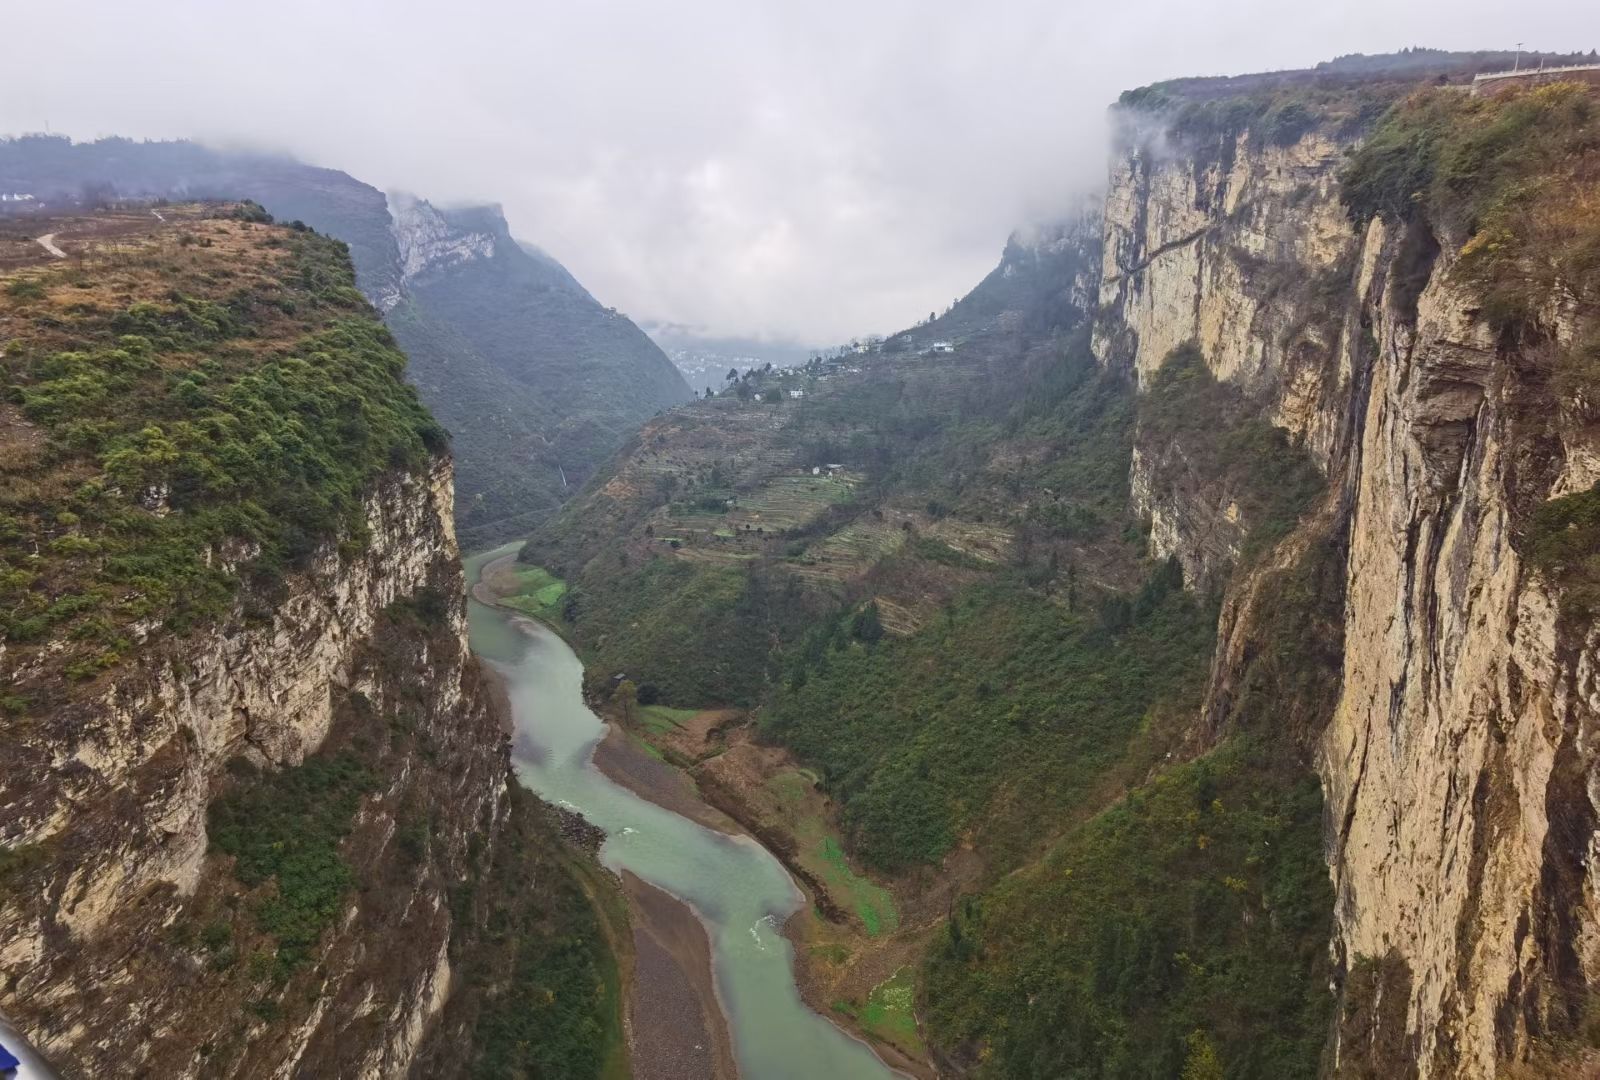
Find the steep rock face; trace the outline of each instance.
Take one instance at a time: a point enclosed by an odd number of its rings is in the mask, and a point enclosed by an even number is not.
[[[417,872],[392,885],[398,815],[421,800],[433,809],[432,845],[441,866],[460,868],[471,835],[493,831],[504,791],[505,747],[496,715],[466,650],[464,610],[452,600],[441,627],[405,646],[394,646],[384,610],[426,588],[451,598],[461,595],[448,462],[426,475],[395,475],[368,496],[365,517],[370,544],[354,559],[330,545],[288,583],[265,624],[234,616],[211,632],[149,644],[149,659],[93,697],[48,717],[26,740],[25,765],[0,782],[8,846],[46,852],[42,891],[5,896],[0,928],[0,967],[10,976],[0,994],[5,1010],[68,1074],[117,1075],[148,1069],[173,1077],[206,1074],[391,1076],[403,1071],[448,992],[450,919],[442,874]],[[247,1011],[256,994],[276,992],[175,942],[193,915],[231,882],[225,859],[208,854],[207,807],[230,759],[241,757],[271,768],[297,765],[330,739],[366,738],[402,714],[433,750],[429,758],[392,754],[360,809],[344,849],[360,880],[386,884],[357,894],[316,949],[313,962],[291,976],[284,1006]],[[46,769],[53,782],[39,783],[34,768]]]
[[[388,207],[393,222],[391,227],[399,254],[401,274],[400,288],[427,270],[446,270],[452,266],[475,259],[492,258],[495,250],[495,237],[491,232],[457,229],[429,203],[407,194],[391,193],[388,197]],[[397,290],[379,304],[381,310],[388,311],[401,299]]]
[[[1036,333],[1074,328],[1094,306],[1099,283],[1098,254],[1102,238],[1099,199],[1092,199],[1066,218],[1017,229],[1009,238],[998,265],[951,309],[931,321],[891,336],[883,347],[889,352],[924,348],[936,341],[959,342],[988,333]]]
[[[1325,466],[1337,450],[1353,377],[1343,323],[1357,240],[1337,200],[1336,169],[1351,141],[1334,130],[1312,130],[1288,145],[1264,142],[1245,130],[1209,141],[1176,133],[1139,114],[1125,114],[1106,192],[1099,303],[1092,344],[1098,359],[1148,387],[1170,353],[1186,343],[1195,343],[1210,371],[1251,403],[1252,409],[1300,439]],[[1140,439],[1131,478],[1136,508],[1150,519],[1153,555],[1178,557],[1190,582],[1214,579],[1236,560],[1252,523],[1241,515],[1234,491],[1196,475],[1181,447]]]
[[[1320,767],[1328,797],[1332,866],[1337,892],[1336,947],[1345,958],[1398,956],[1410,967],[1409,1032],[1422,1076],[1493,1076],[1497,1058],[1520,1058],[1534,1036],[1565,1028],[1571,993],[1595,978],[1597,901],[1584,861],[1593,844],[1595,772],[1589,744],[1600,703],[1594,672],[1595,628],[1559,628],[1557,598],[1527,569],[1514,544],[1520,508],[1600,481],[1592,456],[1565,443],[1534,364],[1495,340],[1441,258],[1420,295],[1413,323],[1391,274],[1396,241],[1375,223],[1366,244],[1377,273],[1367,305],[1379,349],[1350,478],[1353,488],[1343,696],[1322,742]]]
[[[1288,146],[1259,145],[1245,132],[1216,152],[1146,123],[1130,129],[1107,192],[1103,278],[1093,346],[1099,359],[1149,387],[1170,351],[1194,341],[1212,374],[1304,445],[1329,476],[1329,493],[1313,525],[1348,537],[1342,691],[1314,752],[1326,796],[1329,867],[1336,890],[1334,953],[1362,990],[1333,1046],[1337,1068],[1362,1060],[1385,1075],[1493,1077],[1503,1061],[1526,1060],[1536,1040],[1571,1030],[1600,967],[1600,909],[1592,864],[1599,789],[1590,744],[1600,704],[1594,627],[1563,624],[1553,590],[1528,568],[1516,544],[1531,508],[1600,481],[1591,432],[1564,421],[1536,356],[1490,331],[1467,288],[1450,276],[1460,237],[1435,237],[1423,227],[1353,229],[1340,206],[1337,171],[1349,140],[1316,128]],[[1182,443],[1156,443],[1142,430],[1135,449],[1131,491],[1151,522],[1151,554],[1178,557],[1190,582],[1207,581],[1237,562],[1251,522],[1240,517],[1229,490],[1189,462]],[[1225,598],[1207,713],[1224,716],[1231,678],[1248,662],[1256,575],[1243,575]],[[1569,335],[1572,319],[1549,321]]]

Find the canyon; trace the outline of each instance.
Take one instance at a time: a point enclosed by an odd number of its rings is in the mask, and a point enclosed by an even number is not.
[[[777,1075],[812,1054],[851,1075],[975,1076],[1586,1077],[1600,1062],[1592,990],[1600,976],[1595,731],[1600,704],[1600,460],[1595,88],[1559,80],[1477,94],[1482,59],[1437,54],[1258,76],[1177,80],[1127,92],[1114,108],[1105,190],[1010,238],[996,270],[946,313],[867,348],[739,377],[687,404],[665,375],[626,418],[540,429],[589,463],[534,509],[462,517],[447,434],[409,384],[460,376],[488,396],[506,296],[599,309],[555,262],[516,243],[498,212],[360,192],[385,224],[342,245],[247,201],[124,207],[49,221],[58,259],[27,229],[0,230],[0,345],[11,390],[0,407],[6,771],[0,783],[0,1009],[64,1075],[673,1075],[642,1047],[670,1044],[701,1072]],[[701,962],[696,1043],[644,1040],[640,970]],[[470,624],[457,522],[477,547],[529,533],[484,570]],[[541,370],[582,378],[584,349],[549,342]],[[612,783],[630,768],[664,775],[652,807]],[[458,439],[453,454],[484,476],[483,443]],[[762,1041],[756,1004],[795,1021]],[[607,315],[604,351],[640,333]]]

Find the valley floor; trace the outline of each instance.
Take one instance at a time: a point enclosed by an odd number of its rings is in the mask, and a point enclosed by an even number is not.
[[[860,1039],[901,1076],[934,1077],[911,1007],[913,970],[955,885],[955,874],[894,893],[853,869],[844,855],[836,825],[837,811],[785,750],[756,744],[746,715],[738,710],[680,710],[646,707],[627,717],[606,710],[607,732],[594,751],[593,764],[607,778],[651,803],[720,833],[754,838],[776,856],[803,890],[809,902],[786,921],[782,932],[794,948],[796,981],[807,1006]],[[690,906],[624,870],[621,876],[633,931],[627,1026],[634,1075],[645,1080],[738,1076],[724,1011],[717,996],[706,929]],[[526,615],[514,594],[521,585],[513,556],[486,563],[473,592],[477,601]]]

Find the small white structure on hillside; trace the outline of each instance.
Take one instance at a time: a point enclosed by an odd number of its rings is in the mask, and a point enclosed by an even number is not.
[[[946,341],[934,341],[930,347],[930,351],[934,353],[953,353],[955,348],[952,342]]]
[[[799,399],[805,397],[805,391],[802,389],[791,389],[788,396],[792,399]]]

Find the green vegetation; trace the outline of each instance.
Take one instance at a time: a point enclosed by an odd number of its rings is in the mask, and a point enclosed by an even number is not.
[[[979,827],[983,850],[999,864],[1014,863],[1031,849],[1037,823],[1058,815],[1085,795],[1101,773],[1119,759],[1153,703],[1192,684],[1202,671],[1211,646],[1213,616],[1182,593],[1170,568],[1161,568],[1132,603],[1105,617],[1066,609],[1019,586],[1001,583],[973,588],[951,607],[944,622],[909,638],[864,643],[847,618],[815,630],[790,652],[785,681],[760,719],[764,732],[790,746],[822,774],[824,787],[841,805],[852,848],[874,867],[891,871],[940,860],[964,831]],[[1003,783],[1007,798],[990,806]]]
[[[590,665],[608,672],[626,672],[638,682],[655,687],[662,703],[686,705],[702,702],[748,705],[757,703],[765,683],[768,634],[773,623],[796,619],[797,594],[759,569],[658,557],[628,575],[589,574],[566,597],[566,615],[593,643]]]
[[[687,385],[661,350],[626,317],[600,304],[551,256],[516,242],[493,207],[440,210],[447,228],[494,236],[494,256],[437,268],[409,282],[404,298],[385,317],[410,360],[408,372],[435,418],[456,435],[457,511],[461,545],[470,550],[525,533],[556,509],[649,415],[690,397]],[[210,190],[251,196],[282,221],[298,219],[348,244],[362,288],[370,296],[399,294],[402,271],[385,193],[340,172],[247,154],[231,154],[190,143],[102,139],[88,144],[44,135],[0,140],[0,172],[27,190],[77,196],[86,177],[115,177],[118,191],[126,194]]]
[[[854,1019],[868,1035],[892,1044],[912,1053],[921,1053],[923,1046],[915,1017],[916,973],[914,968],[908,966],[902,968],[889,978],[872,989],[865,1004],[858,1007],[840,1000],[832,1005],[835,1010]]]
[[[1121,1077],[1176,1076],[1185,1066],[1191,1032],[1205,1030],[1234,1078],[1315,1078],[1330,1001],[1322,971],[1332,899],[1320,846],[1321,789],[1307,770],[1294,785],[1262,784],[1274,771],[1264,747],[1240,740],[1164,774],[1068,837],[1042,864],[961,905],[932,954],[927,968],[928,1021],[943,1042],[984,1060],[977,1074]]]
[[[538,1080],[589,1080],[605,1073],[620,1044],[622,987],[600,920],[556,836],[552,811],[515,783],[507,790],[511,804],[505,829],[491,853],[478,852],[452,898],[453,913],[464,932],[452,940],[452,962],[462,976],[447,1006],[446,1021],[464,1024],[469,1048],[466,1061],[460,1060],[458,1042],[435,1048],[429,1074],[477,1078],[526,1077]]]
[[[542,568],[518,566],[514,571],[518,585],[517,591],[497,598],[500,604],[520,610],[541,619],[552,620],[560,618],[567,589],[566,583]]]
[[[1160,452],[1173,445],[1178,446],[1184,475],[1168,477],[1158,465],[1155,483],[1204,485],[1207,490],[1221,491],[1238,506],[1240,519],[1248,530],[1243,553],[1247,560],[1288,534],[1302,513],[1327,485],[1306,450],[1293,444],[1285,431],[1262,419],[1236,389],[1218,381],[1208,369],[1198,347],[1191,343],[1172,350],[1138,404],[1143,444]]]
[[[956,549],[940,540],[926,536],[919,536],[910,543],[911,552],[919,558],[957,568],[979,570],[988,569],[988,564],[965,552]]]
[[[1272,1079],[1316,1076],[1330,1018],[1326,950],[1333,899],[1322,854],[1322,803],[1319,783],[1304,754],[1336,700],[1342,642],[1343,559],[1336,544],[1314,544],[1295,568],[1274,575],[1263,585],[1264,624],[1256,629],[1221,744],[1197,760],[1165,770],[1092,819],[1072,829],[1045,859],[961,904],[930,955],[925,972],[926,1021],[948,1051],[973,1063],[977,1076],[1074,1076],[1116,1078],[1187,1075]]]
[[[1535,321],[1552,295],[1567,295],[1581,309],[1593,311],[1600,286],[1600,182],[1595,179],[1596,162],[1600,162],[1600,103],[1594,89],[1577,84],[1558,84],[1478,98],[1440,90],[1419,93],[1392,109],[1342,174],[1342,196],[1353,220],[1361,223],[1378,216],[1393,222],[1423,225],[1461,245],[1458,272],[1480,292],[1486,317],[1502,327]]]
[[[520,246],[492,207],[442,211],[450,227],[496,236],[494,257],[467,261],[412,280],[406,299],[388,318],[411,361],[411,372],[438,417],[456,436],[459,525],[463,547],[481,547],[525,532],[552,512],[652,413],[690,398],[690,389],[666,355],[626,317],[604,307],[547,254]]]
[[[655,735],[681,728],[683,724],[698,714],[699,710],[675,708],[661,705],[642,705],[637,712],[638,721],[648,734]]]
[[[31,843],[15,846],[0,846],[0,896],[4,895],[13,885],[33,870],[46,864],[49,856],[48,846],[43,843]]]
[[[904,992],[921,979],[920,1015],[940,1057],[984,1076],[1289,1077],[1314,1075],[1330,1019],[1325,949],[1332,899],[1321,854],[1321,791],[1304,754],[1335,694],[1340,620],[1323,606],[1344,568],[1335,545],[1318,545],[1300,568],[1259,578],[1266,613],[1212,715],[1195,722],[1215,640],[1216,607],[1184,589],[1177,563],[1146,564],[1147,537],[1130,510],[1129,473],[1134,436],[1159,464],[1155,481],[1237,518],[1245,558],[1254,560],[1296,528],[1326,485],[1311,459],[1234,388],[1217,383],[1194,348],[1179,350],[1143,394],[1092,360],[1079,327],[1058,336],[973,335],[950,360],[877,358],[858,381],[835,374],[789,411],[783,429],[740,427],[734,402],[694,407],[646,430],[603,494],[583,497],[530,544],[526,558],[557,566],[575,583],[569,598],[576,634],[607,657],[598,670],[656,684],[670,703],[755,703],[762,736],[794,750],[839,808],[844,843],[784,798],[785,776],[768,781],[800,862],[874,936],[895,926],[851,864],[895,875],[912,887],[952,870],[970,891],[920,973],[901,971],[866,999],[835,1003],[875,1034],[903,1044],[917,1033]],[[844,463],[859,477],[852,498],[743,551],[744,566],[718,560],[715,530],[746,509],[767,477],[747,462],[764,457]],[[1251,117],[1261,137],[1288,143],[1312,125],[1367,123],[1382,111],[1285,95]],[[1342,286],[1333,273],[1308,284],[1313,300]],[[718,442],[718,421],[740,437]]]
[[[822,871],[820,875],[830,895],[848,905],[860,920],[869,937],[875,937],[898,928],[899,920],[892,896],[887,890],[855,872],[838,840],[828,833],[816,844],[816,862],[820,862]]]
[[[300,566],[321,545],[337,539],[352,553],[365,541],[361,500],[383,473],[421,469],[447,442],[403,378],[405,359],[356,291],[343,245],[313,234],[210,221],[210,234],[238,243],[232,228],[275,240],[288,257],[252,259],[271,275],[230,286],[217,268],[230,260],[222,249],[190,248],[176,267],[164,264],[158,247],[130,254],[119,268],[126,289],[161,293],[111,312],[88,304],[62,312],[21,311],[25,332],[7,344],[4,368],[10,401],[40,432],[44,444],[31,459],[4,463],[13,475],[0,499],[0,628],[13,644],[66,639],[74,644],[55,663],[71,678],[89,678],[127,655],[137,623],[154,623],[179,633],[230,610],[242,577],[252,582],[251,597],[269,602],[283,572]],[[235,574],[215,555],[225,544],[252,545],[258,554]]]
[[[856,871],[828,818],[824,801],[816,790],[817,778],[809,769],[787,768],[768,778],[765,785],[779,811],[784,830],[793,840],[795,857],[809,874],[822,883],[833,903],[855,915],[869,938],[894,932],[900,926],[900,917],[892,893]]]
[[[1528,527],[1525,542],[1531,564],[1555,583],[1561,591],[1562,617],[1574,623],[1592,619],[1600,609],[1600,484],[1591,489],[1548,501],[1537,508]]]
[[[375,788],[375,774],[351,753],[337,753],[273,772],[261,772],[240,759],[232,765],[234,786],[210,804],[208,830],[213,847],[235,858],[234,875],[251,889],[270,882],[273,886],[256,901],[255,914],[260,927],[277,940],[277,968],[285,974],[307,960],[323,931],[335,923],[344,910],[356,879],[338,851],[364,795]]]

